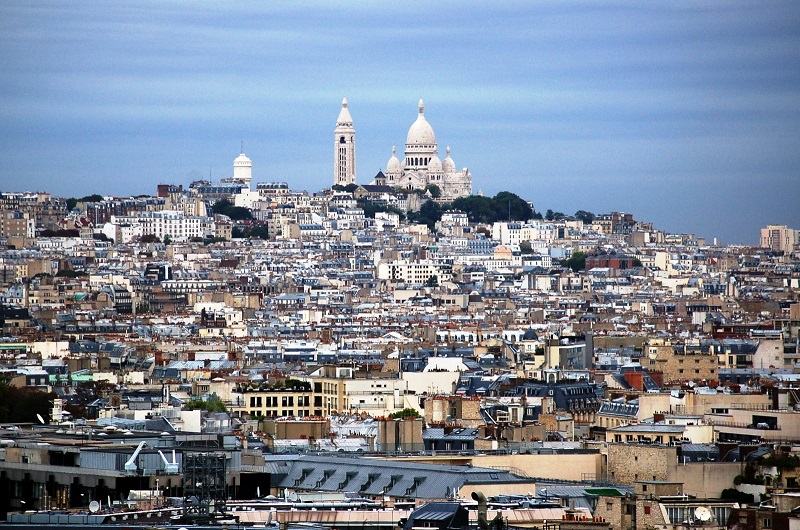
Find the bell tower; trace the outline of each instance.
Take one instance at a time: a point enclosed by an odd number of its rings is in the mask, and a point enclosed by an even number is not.
[[[346,98],[342,100],[342,107],[338,117],[334,134],[334,185],[339,185],[344,186],[356,183],[355,135],[355,132],[352,118],[348,109],[348,104]]]

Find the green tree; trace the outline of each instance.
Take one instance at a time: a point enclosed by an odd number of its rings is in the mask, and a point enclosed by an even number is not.
[[[225,405],[215,394],[207,400],[193,400],[185,403],[183,408],[186,410],[204,410],[210,412],[226,412],[227,410]]]
[[[432,230],[435,228],[435,224],[440,220],[443,212],[439,204],[434,201],[429,200],[422,205],[419,211],[409,215],[409,219],[415,222],[425,224]]]
[[[738,490],[734,488],[729,488],[722,490],[719,498],[729,500],[743,504],[751,504],[755,502],[754,495],[745,493]]]
[[[212,206],[212,213],[224,215],[234,220],[248,220],[252,219],[252,215],[249,209],[236,206],[227,199],[221,199]]]
[[[575,218],[581,221],[586,224],[591,224],[594,220],[596,216],[591,212],[583,210],[578,210],[574,215]]]
[[[545,219],[549,221],[560,220],[564,219],[566,217],[564,213],[560,212],[554,212],[553,210],[549,209],[548,208],[545,215]]]
[[[453,201],[452,205],[452,209],[462,211],[467,214],[470,222],[475,223],[482,223],[489,224],[496,221],[496,212],[491,198],[472,195],[473,196],[462,197]]]
[[[400,411],[395,412],[390,414],[388,418],[392,419],[420,418],[421,417],[418,411],[413,408],[407,407]]]
[[[89,275],[86,272],[81,270],[75,271],[67,269],[63,269],[58,271],[55,277],[60,277],[75,278]]]
[[[302,391],[311,391],[311,383],[292,378],[287,377],[284,381],[284,388],[295,389]]]
[[[441,196],[441,190],[439,186],[435,184],[428,184],[430,185],[426,186],[426,191],[429,191],[431,195],[434,199],[440,198]]]
[[[97,194],[93,194],[78,198],[74,198],[74,197],[66,199],[66,206],[68,211],[72,210],[76,207],[78,202],[100,202],[104,199],[101,195]]]
[[[256,225],[251,228],[248,234],[248,237],[253,238],[266,240],[269,239],[268,227],[265,225]]]
[[[533,215],[533,211],[529,203],[515,194],[507,191],[504,191],[497,194],[493,199],[494,207],[497,213],[496,221],[504,220],[525,221],[531,219]]]
[[[459,198],[452,202],[451,208],[465,212],[472,223],[484,223],[489,224],[499,221],[525,221],[536,217],[528,202],[511,192],[503,191],[492,198],[477,196],[471,196]]]
[[[405,219],[405,215],[402,211],[395,207],[391,206],[378,205],[368,201],[358,201],[358,206],[364,210],[365,217],[370,218],[375,218],[375,214],[378,212],[386,212],[398,214],[401,221]]]
[[[332,190],[339,191],[348,193],[352,193],[358,188],[358,184],[339,185],[337,184],[332,186]]]
[[[581,251],[573,252],[569,259],[565,260],[565,265],[571,269],[576,272],[583,270],[586,266],[586,260],[587,254]]]
[[[49,416],[56,394],[43,392],[27,387],[12,387],[4,381],[0,381],[0,423],[38,423],[38,415],[45,419]]]
[[[520,249],[521,254],[531,254],[532,252],[532,247],[531,242],[526,240],[527,241],[521,241],[519,245]]]
[[[438,287],[439,285],[438,276],[436,275],[431,275],[426,281],[426,286],[429,287]]]

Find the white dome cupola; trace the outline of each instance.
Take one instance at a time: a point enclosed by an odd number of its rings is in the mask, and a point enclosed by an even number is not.
[[[456,167],[454,162],[450,155],[450,150],[451,152],[449,145],[446,148],[446,157],[443,163],[443,171],[446,173],[456,173]]]
[[[418,115],[416,120],[411,126],[408,132],[405,153],[404,168],[412,170],[426,170],[430,159],[436,154],[437,146],[434,132],[431,126],[427,121],[424,114],[424,101],[420,99],[418,107]]]
[[[239,156],[234,159],[233,166],[233,180],[239,181],[249,186],[250,182],[252,179],[252,161],[242,152],[240,152]]]
[[[428,163],[428,171],[430,172],[441,173],[443,170],[443,166],[442,162],[435,153],[430,159]]]
[[[424,115],[424,101],[420,99],[418,107],[418,116],[416,120],[409,129],[406,143],[407,147],[413,146],[418,147],[427,147],[436,145],[435,134],[431,126],[426,119]]]

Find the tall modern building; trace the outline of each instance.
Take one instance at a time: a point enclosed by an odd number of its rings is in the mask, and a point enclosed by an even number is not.
[[[787,253],[792,252],[798,243],[798,231],[787,227],[786,225],[769,225],[761,230],[760,247],[764,248],[768,248],[774,251],[781,251]]]
[[[356,183],[355,133],[352,117],[348,109],[348,104],[346,98],[342,100],[342,107],[338,117],[334,134],[334,185],[339,185],[344,186]]]

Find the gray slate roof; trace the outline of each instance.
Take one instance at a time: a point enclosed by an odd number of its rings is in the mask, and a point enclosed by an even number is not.
[[[290,488],[298,490],[357,492],[361,495],[377,495],[386,494],[396,498],[439,499],[448,497],[465,484],[493,484],[525,483],[529,481],[509,472],[487,468],[430,464],[407,461],[391,461],[362,458],[314,456],[303,456],[294,461],[289,473],[276,485],[280,488]]]

